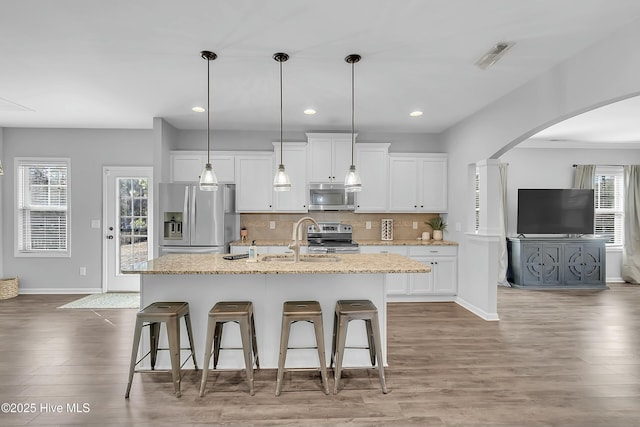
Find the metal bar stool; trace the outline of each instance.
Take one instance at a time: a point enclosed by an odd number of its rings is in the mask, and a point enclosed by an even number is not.
[[[276,396],[280,395],[284,373],[287,371],[304,371],[318,368],[285,368],[286,357],[288,349],[300,349],[301,347],[290,348],[288,347],[291,324],[296,322],[303,321],[313,323],[316,339],[316,347],[318,352],[319,364],[325,394],[329,394],[328,380],[326,366],[322,312],[320,303],[316,301],[288,301],[283,303],[283,311],[281,335],[276,388]]]
[[[376,360],[382,392],[387,393],[383,363],[378,313],[376,306],[370,300],[339,300],[336,304],[333,329],[332,348],[330,367],[335,363],[334,378],[334,394],[338,394],[339,383],[341,376],[344,353],[345,349],[351,347],[345,347],[348,323],[353,320],[364,320],[366,326],[369,352],[372,366],[376,367]]]
[[[158,350],[169,350],[170,356],[172,378],[176,397],[181,397],[181,379],[180,370],[189,359],[188,357],[184,363],[180,364],[180,350],[189,350],[196,371],[198,370],[195,355],[188,302],[156,302],[149,305],[137,313],[131,357],[128,383],[125,398],[129,398],[130,391],[134,373],[153,372],[168,372],[164,370],[155,370]],[[143,327],[149,327],[150,337],[150,350],[136,362]],[[180,328],[179,321],[180,317],[184,319],[189,341],[189,348],[180,348]],[[169,348],[158,348],[160,328],[163,322],[166,326]],[[135,366],[143,360],[150,355],[151,369],[136,370]]]
[[[247,381],[249,386],[250,395],[254,396],[253,362],[255,357],[256,368],[260,369],[256,336],[255,329],[255,325],[252,302],[244,301],[237,302],[219,302],[209,311],[205,352],[204,365],[202,375],[200,391],[201,398],[204,394],[209,368],[210,360],[213,354],[213,370],[217,368],[220,350],[225,349],[234,349],[238,350],[241,348],[235,348],[221,347],[221,342],[224,323],[231,322],[235,322],[239,324],[242,342],[242,348],[244,356]]]

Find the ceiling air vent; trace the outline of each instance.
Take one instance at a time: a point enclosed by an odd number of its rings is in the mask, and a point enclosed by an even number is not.
[[[502,58],[504,55],[515,43],[504,42],[500,42],[495,45],[477,61],[476,61],[475,65],[484,70],[495,64],[498,60]]]

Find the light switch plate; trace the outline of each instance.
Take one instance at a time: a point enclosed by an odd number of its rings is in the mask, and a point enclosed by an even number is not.
[[[417,221],[413,221],[413,229],[418,229],[418,223]]]
[[[372,228],[371,221],[366,221],[365,223],[365,227],[368,231],[369,230]]]
[[[269,228],[271,229],[275,229],[276,227],[276,222],[274,221],[269,221]]]

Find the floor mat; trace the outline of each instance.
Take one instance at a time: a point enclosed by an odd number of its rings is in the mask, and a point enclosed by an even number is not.
[[[140,293],[128,292],[126,293],[106,293],[89,295],[63,305],[57,308],[72,309],[99,309],[122,308],[134,308],[138,309],[140,306]]]

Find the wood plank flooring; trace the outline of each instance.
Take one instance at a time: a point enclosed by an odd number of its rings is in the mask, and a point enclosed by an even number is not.
[[[389,395],[381,394],[375,371],[347,371],[339,395],[323,395],[319,377],[312,373],[289,373],[281,397],[275,398],[275,370],[264,370],[256,373],[256,396],[249,396],[243,373],[228,372],[211,375],[204,398],[198,397],[200,373],[187,372],[182,381],[183,398],[174,398],[169,374],[136,375],[129,400],[124,399],[135,316],[135,310],[68,310],[55,308],[78,297],[67,295],[24,295],[0,302],[0,402],[36,406],[30,413],[0,413],[0,426],[38,425],[127,426],[197,425],[258,426],[640,426],[640,286],[611,284],[608,291],[538,291],[498,288],[500,322],[485,322],[454,303],[396,303],[388,305],[389,367],[386,372]],[[61,404],[61,413],[53,412]]]

